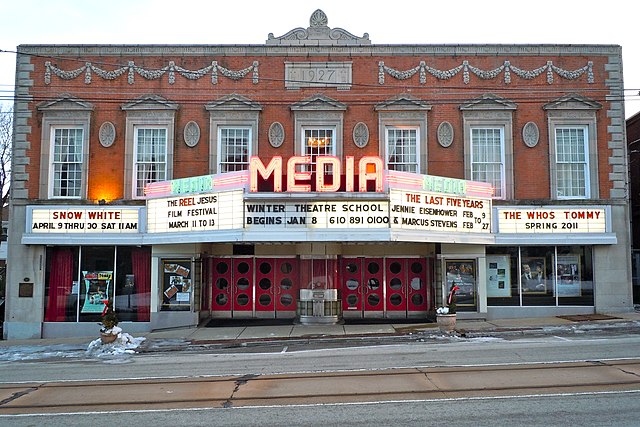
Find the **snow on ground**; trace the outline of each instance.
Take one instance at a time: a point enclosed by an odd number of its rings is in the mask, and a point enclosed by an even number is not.
[[[129,333],[120,332],[117,339],[113,343],[103,344],[100,338],[95,340],[90,343],[86,351],[86,356],[99,357],[97,358],[104,357],[115,356],[123,354],[131,354],[135,353],[135,349],[137,349],[146,338],[142,337],[134,338]]]

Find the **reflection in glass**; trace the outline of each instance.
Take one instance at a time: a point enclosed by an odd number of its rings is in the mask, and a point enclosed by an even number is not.
[[[395,294],[391,295],[389,300],[392,305],[394,306],[398,306],[402,304],[403,299],[401,295],[399,294]]]
[[[398,278],[394,278],[390,281],[390,285],[389,285],[392,290],[400,290],[402,287],[402,283],[400,279]]]
[[[215,285],[217,289],[222,290],[226,290],[228,286],[228,281],[224,278],[218,278],[216,281]]]
[[[380,296],[376,294],[371,294],[367,297],[367,301],[370,306],[374,307],[380,304],[381,300],[380,301]]]
[[[238,289],[243,290],[244,290],[248,289],[250,285],[248,279],[246,278],[241,278],[237,281],[237,285]]]

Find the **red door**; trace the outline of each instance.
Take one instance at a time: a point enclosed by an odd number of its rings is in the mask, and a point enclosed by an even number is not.
[[[385,258],[386,278],[386,301],[387,317],[406,317],[407,311],[407,260],[400,258]]]
[[[275,295],[276,317],[281,318],[292,318],[296,316],[298,288],[299,266],[298,260],[294,258],[275,258]]]
[[[412,313],[418,315],[425,314],[431,306],[432,299],[429,285],[431,276],[425,258],[416,258],[414,259],[407,259],[407,293],[408,311],[411,316]]]
[[[380,317],[384,316],[383,279],[384,275],[383,258],[367,258],[364,260],[363,279],[364,316],[365,317]]]
[[[253,258],[232,258],[233,270],[233,317],[251,317],[253,310]]]
[[[363,286],[362,288],[364,258],[341,258],[340,263],[340,273],[343,317],[362,317],[363,303]]]
[[[255,289],[256,313],[257,317],[275,317],[274,291],[275,288],[274,283],[275,274],[274,263],[275,259],[271,258],[256,258],[255,285],[256,283]],[[265,314],[270,314],[269,316],[265,316]]]
[[[232,267],[230,258],[210,258],[210,269],[212,282],[211,285],[211,294],[212,300],[211,304],[213,317],[225,317],[231,315],[232,301]]]

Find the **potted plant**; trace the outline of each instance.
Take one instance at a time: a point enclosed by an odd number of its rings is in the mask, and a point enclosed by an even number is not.
[[[115,341],[122,330],[122,329],[117,326],[119,322],[116,314],[113,309],[113,304],[111,300],[104,300],[105,307],[102,313],[102,316],[100,324],[101,326],[100,330],[101,340],[103,344],[111,343]]]
[[[457,298],[455,292],[460,289],[453,281],[446,301],[446,305],[437,308],[436,312],[437,316],[437,323],[441,332],[451,333],[455,330],[457,317],[456,314],[457,307],[456,302]]]

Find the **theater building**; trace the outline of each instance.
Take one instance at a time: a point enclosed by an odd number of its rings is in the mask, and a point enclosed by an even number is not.
[[[502,318],[632,311],[627,153],[625,139],[621,47],[614,45],[375,45],[369,38],[328,26],[327,16],[319,9],[311,15],[309,26],[269,35],[264,45],[26,45],[18,46],[5,339],[93,335],[105,301],[111,298],[125,330],[135,332],[196,325],[211,319],[281,318],[305,324],[347,322],[353,319],[431,319],[452,284],[458,285],[458,316],[464,318]]]

